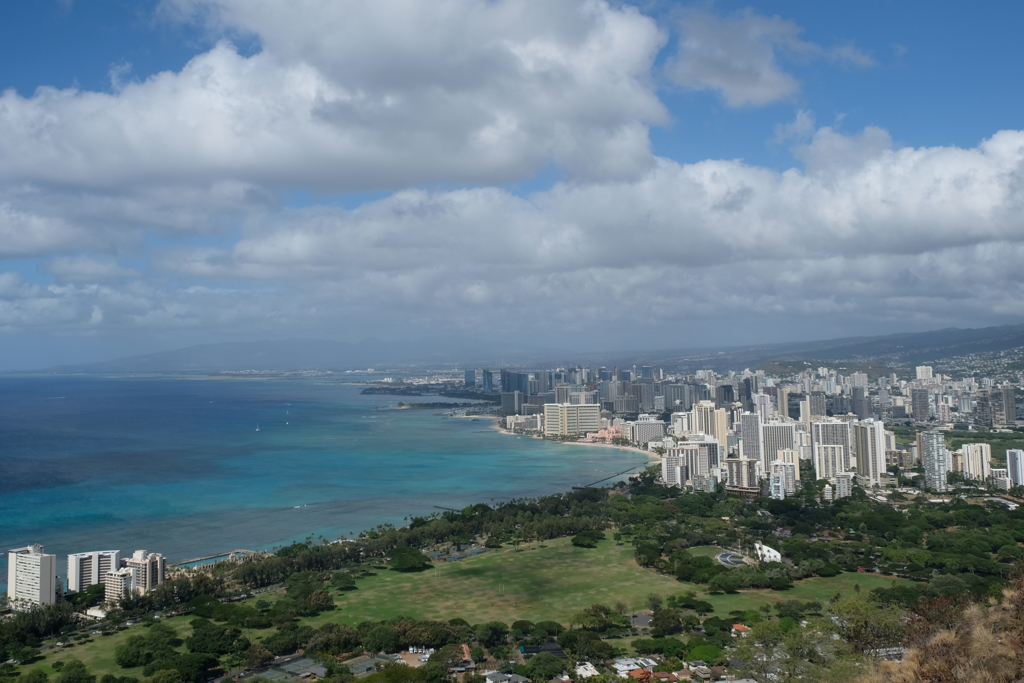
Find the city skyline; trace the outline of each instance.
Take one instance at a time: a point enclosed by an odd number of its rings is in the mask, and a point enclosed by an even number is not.
[[[351,341],[372,338],[443,348],[454,340],[569,348],[586,338],[600,348],[693,348],[1016,323],[1021,319],[1021,165],[1024,154],[1019,88],[1021,52],[1011,32],[1024,10],[1011,4],[974,9],[968,19],[933,4],[796,6],[775,2],[733,3],[474,2],[349,4],[171,0],[134,5],[46,1],[4,10],[0,90],[0,347],[4,370],[101,360],[205,343],[261,339],[288,334]]]

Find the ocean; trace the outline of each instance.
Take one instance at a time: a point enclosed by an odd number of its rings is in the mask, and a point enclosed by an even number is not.
[[[437,409],[397,410],[397,401],[446,401],[436,396],[415,398],[360,394],[363,386],[313,379],[110,378],[81,376],[0,376],[0,551],[37,542],[56,555],[63,577],[68,553],[120,549],[124,555],[141,548],[177,561],[238,549],[265,550],[309,537],[335,539],[384,523],[403,525],[405,518],[481,502],[487,503],[564,491],[649,462],[641,453],[613,449],[567,445],[497,432],[490,419],[444,418]],[[7,555],[0,555],[0,590],[5,590]]]

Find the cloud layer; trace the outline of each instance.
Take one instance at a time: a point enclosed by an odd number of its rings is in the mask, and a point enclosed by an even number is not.
[[[874,61],[853,45],[826,47],[804,40],[796,23],[750,11],[727,17],[686,14],[678,43],[669,43],[670,30],[632,8],[589,0],[275,3],[268,0],[166,0],[164,17],[196,23],[223,40],[178,71],[129,82],[122,68],[112,93],[42,88],[32,96],[0,95],[0,259],[37,259],[40,278],[0,266],[0,329],[8,333],[180,335],[182,339],[318,334],[348,338],[459,334],[603,345],[666,346],[842,334],[885,327],[985,324],[1024,314],[1019,262],[1024,253],[1024,132],[1002,131],[972,148],[895,148],[887,131],[873,126],[852,134],[818,124],[808,110],[776,128],[775,144],[789,144],[802,167],[780,172],[726,159],[683,164],[652,154],[648,128],[668,121],[654,66],[663,49],[669,51],[666,73],[679,84],[718,92],[731,107],[757,106],[793,96],[801,85],[780,60],[821,59],[864,68]],[[296,190],[333,197],[363,190],[386,190],[384,197],[347,210],[329,201],[288,208],[281,198]],[[505,185],[555,167],[562,180],[524,197]],[[256,54],[242,55],[227,38],[259,41]]]

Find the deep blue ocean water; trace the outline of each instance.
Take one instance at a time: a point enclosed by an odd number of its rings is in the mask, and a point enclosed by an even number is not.
[[[246,380],[61,377],[0,377],[0,551],[37,542],[56,555],[63,576],[68,553],[113,549],[158,551],[174,561],[240,548],[265,549],[309,536],[336,539],[388,521],[401,526],[406,515],[436,512],[435,505],[453,507],[563,491],[647,462],[641,454],[613,449],[567,445],[498,433],[489,419],[444,419],[434,410],[397,410],[397,397],[360,395],[361,386],[303,379]],[[6,580],[6,554],[0,555],[0,583]]]

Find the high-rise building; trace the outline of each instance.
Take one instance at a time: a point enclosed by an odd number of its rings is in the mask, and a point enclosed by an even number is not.
[[[838,473],[835,478],[835,499],[841,499],[852,495],[853,483],[854,475],[851,473]]]
[[[72,554],[68,554],[67,567],[68,591],[79,592],[92,585],[103,583],[108,571],[115,570],[120,567],[120,550],[109,550]]]
[[[464,377],[464,385],[468,387],[475,387],[476,381],[475,370],[465,370]]]
[[[936,430],[930,430],[920,434],[920,440],[922,451],[922,457],[925,474],[925,484],[927,488],[942,492],[946,491],[947,486],[946,475],[952,468],[950,453],[946,448],[943,435]]]
[[[482,388],[485,393],[493,393],[493,374],[490,370],[484,369],[482,373]]]
[[[867,420],[870,416],[870,402],[868,398],[866,387],[860,386],[856,386],[852,388],[851,408],[853,413],[855,413],[860,420]]]
[[[758,460],[762,462],[762,470],[767,476],[768,470],[768,461],[763,454],[762,443],[762,417],[757,413],[744,412],[740,417],[740,437],[742,441],[742,458],[750,460]]]
[[[501,392],[501,412],[506,415],[521,414],[525,396],[522,392],[516,391],[512,392]]]
[[[762,423],[766,422],[771,415],[771,409],[772,403],[771,398],[768,394],[762,393],[758,393],[753,395],[753,409],[752,411],[760,416]]]
[[[777,390],[777,403],[779,416],[785,418],[789,418],[789,391],[781,388]]]
[[[911,389],[911,399],[914,421],[920,423],[927,422],[930,417],[929,396],[930,392],[926,389],[919,388]]]
[[[809,403],[809,415],[812,417],[823,417],[827,415],[827,402],[825,394],[822,392],[813,392],[806,397]],[[800,419],[804,419],[802,415]]]
[[[986,443],[975,443],[962,445],[963,463],[962,473],[965,477],[980,480],[987,480],[991,475],[991,446]]]
[[[781,460],[776,460],[770,464],[770,472],[773,477],[778,476],[781,478],[785,496],[791,496],[795,494],[797,490],[798,474],[798,464]]]
[[[916,379],[921,380],[928,380],[933,378],[933,366],[916,366]]]
[[[874,420],[866,420],[853,423],[852,427],[853,465],[857,468],[857,472],[868,481],[871,486],[881,486],[881,476],[886,470],[886,445],[884,423]]]
[[[600,406],[595,404],[560,404],[556,403],[544,405],[545,429],[545,435],[560,435],[564,436],[584,434],[590,432],[597,432],[600,428]],[[663,429],[665,423],[661,423]]]
[[[849,422],[837,420],[811,422],[810,428],[812,447],[812,459],[814,463],[816,472],[816,479],[830,479],[838,472],[844,472],[850,469],[850,460],[852,448],[851,426]],[[827,454],[819,455],[820,449],[826,446],[839,446],[841,450],[828,449]]]
[[[685,458],[681,453],[673,450],[662,457],[662,478],[666,486],[674,486],[679,488],[683,487],[690,477]]]
[[[153,590],[164,581],[166,572],[166,564],[165,559],[161,554],[155,553],[147,554],[145,550],[136,550],[131,558],[124,559],[123,564],[135,572],[135,589],[140,593],[145,593]]]
[[[1024,485],[1024,450],[1016,449],[1007,449],[1007,462],[1008,476],[1014,486],[1020,486]]]
[[[759,496],[761,491],[758,473],[760,463],[756,460],[738,459],[729,458],[724,461],[728,474],[728,481],[725,487],[726,491],[746,495]]]
[[[1004,384],[992,390],[993,416],[993,420],[994,424],[1014,426],[1016,423],[1016,410],[1015,387],[1010,384]]]
[[[624,436],[634,443],[642,445],[654,441],[659,441],[665,437],[666,423],[657,419],[656,416],[647,414],[640,414],[637,420],[626,422],[623,429]]]
[[[798,484],[800,481],[800,466],[801,458],[800,451],[796,449],[780,449],[777,453],[777,459],[785,463],[791,463],[794,467],[794,474],[795,480]]]
[[[716,409],[714,403],[710,401],[701,401],[693,405],[690,427],[692,431],[705,434],[712,437],[720,444],[728,444],[728,418],[726,409]]]
[[[795,449],[797,445],[796,440],[796,423],[790,422],[767,422],[761,426],[763,459],[764,463],[769,463],[779,458],[778,453],[783,450]]]
[[[105,574],[105,601],[110,605],[115,607],[120,605],[121,601],[126,597],[137,592],[136,576],[137,572],[133,567],[124,567],[122,568],[109,571]]]
[[[643,381],[632,384],[631,389],[633,396],[637,398],[639,405],[639,409],[646,412],[653,411],[654,407],[654,386],[653,381]]]
[[[842,445],[822,444],[815,447],[813,461],[816,479],[833,479],[837,474],[845,471],[847,459],[846,449]]]
[[[25,611],[35,606],[50,605],[56,602],[58,587],[56,572],[56,556],[43,553],[43,545],[31,545],[21,548],[11,549],[8,554],[8,582],[7,590],[9,603],[12,609],[19,611]]]
[[[721,466],[721,462],[723,458],[722,447],[713,439],[709,437],[702,441],[691,441],[679,442],[668,449],[667,455],[680,458],[680,462],[685,465],[688,476],[692,479],[696,476],[710,476],[713,470]]]

